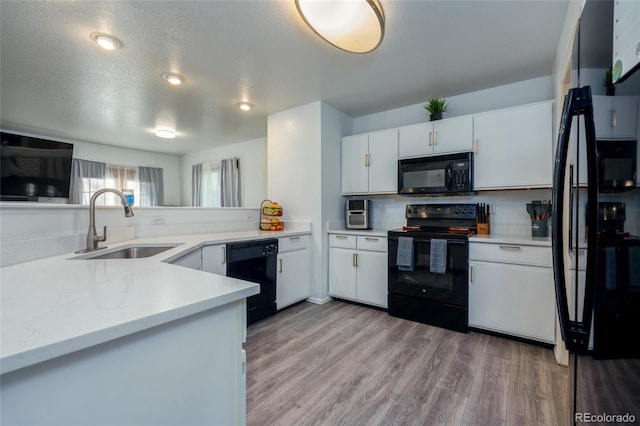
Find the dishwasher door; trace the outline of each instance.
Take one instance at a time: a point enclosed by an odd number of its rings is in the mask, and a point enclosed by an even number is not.
[[[261,240],[227,244],[226,248],[227,258],[227,276],[236,278],[260,284],[260,293],[247,298],[247,323],[250,324],[276,313],[276,284],[278,243],[277,239]]]

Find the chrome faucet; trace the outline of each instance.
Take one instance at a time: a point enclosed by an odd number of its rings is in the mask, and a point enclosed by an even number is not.
[[[89,207],[90,211],[90,221],[86,241],[86,249],[77,251],[76,253],[84,253],[94,251],[98,249],[98,243],[106,241],[107,235],[107,226],[104,226],[102,236],[97,235],[95,224],[95,202],[97,197],[102,194],[107,192],[111,192],[119,196],[124,204],[124,209],[125,217],[130,217],[134,216],[133,210],[123,193],[117,189],[107,188],[97,190],[90,199]]]

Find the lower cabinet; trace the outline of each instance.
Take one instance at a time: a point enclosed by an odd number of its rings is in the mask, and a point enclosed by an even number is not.
[[[226,244],[217,244],[215,245],[209,245],[202,247],[202,269],[203,271],[220,275],[226,276],[227,273],[226,268]]]
[[[279,238],[278,251],[278,266],[276,280],[276,299],[277,309],[281,309],[290,305],[306,299],[310,296],[310,281],[309,236],[303,235]]]
[[[469,298],[469,326],[553,344],[555,343],[555,320],[556,316],[554,283],[550,247],[530,246],[515,244],[500,244],[470,243]]]
[[[171,264],[177,265],[185,267],[192,269],[201,270],[202,268],[202,259],[201,248],[196,250],[192,251],[181,257],[171,262]]]
[[[329,292],[331,296],[387,308],[387,274],[388,270],[387,251],[387,241],[386,237],[355,235],[329,234]]]

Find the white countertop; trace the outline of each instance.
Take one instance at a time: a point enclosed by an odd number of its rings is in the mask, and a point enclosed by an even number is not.
[[[309,234],[308,230],[262,231],[255,230],[223,233],[146,238],[109,245],[109,250],[99,250],[98,255],[107,252],[114,248],[134,244],[180,244],[175,247],[152,257],[140,259],[80,260],[72,258],[85,255],[71,253],[0,268],[0,327],[0,373],[5,373],[70,353],[242,299],[258,293],[260,288],[257,284],[174,265],[168,263],[204,245],[246,240],[272,238]]]
[[[552,242],[550,237],[535,237],[523,235],[491,234],[487,235],[475,235],[469,238],[469,242],[479,242],[497,244],[517,244],[535,246],[542,246],[551,247]]]

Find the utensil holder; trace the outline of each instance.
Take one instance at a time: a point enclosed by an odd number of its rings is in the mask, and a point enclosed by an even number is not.
[[[546,219],[544,220],[532,220],[532,226],[531,224],[532,233],[532,237],[543,237],[543,238],[548,236],[548,220]]]
[[[477,223],[476,226],[476,231],[478,235],[486,235],[490,234],[490,221],[489,216],[487,216],[486,223]]]

